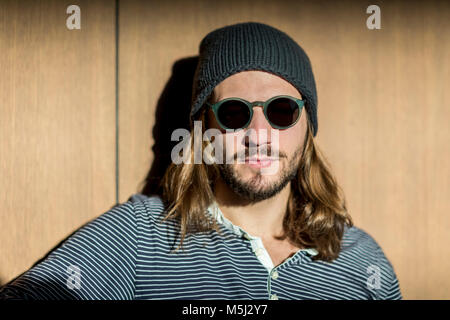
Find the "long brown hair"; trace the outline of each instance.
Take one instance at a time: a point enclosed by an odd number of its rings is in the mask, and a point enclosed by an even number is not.
[[[291,192],[288,202],[287,210],[283,222],[283,234],[277,238],[281,240],[288,238],[291,243],[301,248],[315,248],[319,253],[312,259],[317,260],[332,261],[338,257],[345,225],[351,227],[353,223],[351,218],[347,211],[345,198],[341,189],[332,174],[328,163],[315,143],[312,133],[313,132],[309,119],[308,121],[306,139],[296,178],[291,182]],[[165,173],[161,182],[163,193],[163,200],[167,206],[167,214],[164,219],[175,218],[179,220],[180,224],[181,241],[179,247],[182,246],[185,236],[190,233],[207,231],[212,229],[219,231],[216,221],[206,214],[207,209],[214,200],[213,186],[214,182],[219,176],[217,165],[195,164],[193,160],[194,155],[193,130],[191,131],[190,155],[191,159],[190,163],[182,163],[178,165],[171,163]],[[201,117],[204,131],[205,129],[204,113]],[[204,149],[209,142],[203,142]]]

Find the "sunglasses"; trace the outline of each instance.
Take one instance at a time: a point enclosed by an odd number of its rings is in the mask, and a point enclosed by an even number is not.
[[[253,115],[253,107],[258,106],[262,106],[265,117],[271,126],[276,129],[286,129],[296,124],[301,114],[305,101],[297,98],[286,95],[275,96],[264,102],[260,101],[249,102],[243,99],[234,97],[224,99],[214,104],[206,103],[213,111],[216,119],[220,126],[224,129],[231,129],[236,130],[246,128],[251,122]]]

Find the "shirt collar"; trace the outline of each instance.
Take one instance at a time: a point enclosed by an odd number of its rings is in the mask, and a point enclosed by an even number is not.
[[[234,224],[224,216],[222,212],[214,200],[208,208],[208,212],[216,219],[219,224],[221,224],[234,233],[240,237],[243,237],[248,240],[255,240],[260,238],[251,235],[240,227]],[[317,250],[312,248],[305,249],[301,249],[300,251],[304,251],[313,256],[318,254]]]

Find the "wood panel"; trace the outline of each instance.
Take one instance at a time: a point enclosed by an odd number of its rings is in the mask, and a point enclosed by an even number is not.
[[[368,30],[366,25],[368,1],[258,1],[134,1],[121,2],[120,22],[120,201],[126,200],[130,194],[141,190],[152,161],[157,160],[150,149],[154,142],[152,128],[157,124],[160,131],[168,130],[164,124],[155,123],[155,112],[162,99],[172,101],[168,114],[175,122],[181,115],[173,101],[189,101],[178,97],[189,93],[187,81],[170,92],[172,70],[176,61],[197,55],[199,42],[209,31],[225,25],[246,21],[259,21],[275,26],[291,35],[307,52],[311,58],[317,82],[319,107],[318,113],[319,127],[317,142],[331,163],[339,182],[344,189],[355,224],[371,234],[382,247],[396,269],[404,299],[450,298],[450,278],[446,276],[450,268],[449,241],[449,167],[449,131],[447,123],[450,115],[448,85],[450,80],[449,59],[450,5],[444,1],[411,2],[391,1],[378,1],[381,11],[381,30]]]
[[[51,1],[0,1],[0,164],[0,283],[4,283],[26,270],[60,241],[84,223],[115,205],[115,28],[114,1],[76,1],[81,9],[81,30],[69,30],[66,26],[67,8],[72,2],[55,0]]]

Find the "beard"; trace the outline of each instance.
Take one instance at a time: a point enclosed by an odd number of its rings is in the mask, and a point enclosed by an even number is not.
[[[299,161],[302,149],[298,148],[286,165],[278,175],[278,178],[274,181],[267,181],[266,176],[260,171],[246,181],[243,181],[240,177],[233,164],[223,164],[219,165],[219,171],[222,179],[230,188],[233,192],[243,199],[252,202],[258,202],[273,197],[286,187],[289,182],[296,178],[299,166]]]

